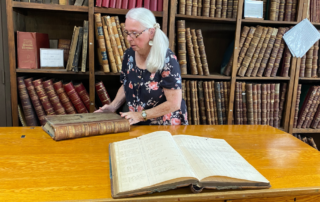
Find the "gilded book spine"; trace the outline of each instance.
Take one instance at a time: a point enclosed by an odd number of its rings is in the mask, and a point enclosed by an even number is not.
[[[241,123],[240,118],[241,120],[240,109],[240,87],[241,83],[240,82],[236,82],[235,101],[235,108],[234,113],[235,111],[235,124],[240,125]]]
[[[224,84],[223,82],[219,82],[220,84],[220,88],[221,104],[221,108],[222,114],[223,124],[225,123],[226,117],[226,112],[225,103],[224,88]]]
[[[53,86],[61,102],[61,103],[65,110],[67,114],[76,114],[76,112],[69,98],[65,92],[63,86],[62,82],[60,81],[53,83]]]
[[[206,76],[210,75],[209,69],[208,67],[207,58],[205,50],[205,48],[203,40],[202,33],[200,29],[196,30],[197,37],[199,49],[201,58],[203,71]]]
[[[267,6],[267,0],[263,0],[263,18],[266,19],[266,12],[267,8],[266,10]]]
[[[24,82],[24,77],[19,77],[17,78],[18,84],[18,90],[21,103],[25,117],[27,126],[38,126],[34,110],[32,106],[26,86]]]
[[[227,124],[227,120],[228,108],[229,102],[228,104],[229,100],[228,91],[228,87],[227,82],[223,82],[224,90],[225,109],[225,113],[226,121],[223,123]]]
[[[190,94],[191,92],[191,104],[192,108],[191,106],[192,112],[192,124],[194,125],[198,125],[197,108],[198,103],[196,101],[196,94],[195,81],[190,81],[190,85],[191,89]]]
[[[74,86],[76,91],[81,99],[82,101],[85,105],[88,111],[90,111],[90,98],[88,93],[82,83],[78,84]]]
[[[186,0],[186,15],[192,15],[192,0]]]
[[[292,16],[292,12],[293,0],[286,0],[285,10],[285,14],[284,21],[291,21]]]
[[[312,46],[306,54],[306,62],[305,77],[310,78],[311,78],[312,72],[312,67],[313,53],[314,47]]]
[[[256,125],[257,125],[257,120],[258,122],[257,115],[257,86],[256,84],[252,84],[252,98],[253,114],[253,124]]]
[[[278,21],[283,21],[284,18],[285,4],[286,1],[284,0],[280,0],[279,11]]]
[[[192,0],[192,16],[197,16],[198,2],[198,0]]]
[[[318,65],[317,67],[318,63],[317,65],[318,61],[318,57],[319,45],[319,41],[317,41],[314,45],[313,55],[312,66],[312,77],[314,78],[318,77],[317,75],[317,71]]]
[[[233,7],[233,0],[228,0],[227,5],[227,18],[232,18],[232,15],[233,11],[232,13]]]
[[[257,124],[261,125],[261,84],[257,84],[257,109],[258,107],[257,112],[257,116],[258,122]]]
[[[270,84],[270,106],[269,110],[270,108],[269,119],[269,125],[271,126],[275,126],[273,125],[274,123],[274,115],[275,105],[274,107],[275,101],[275,84]]]
[[[88,113],[88,112],[84,104],[81,100],[74,87],[72,82],[68,82],[70,83],[64,84],[64,89],[68,96],[78,113]]]
[[[238,59],[238,68],[240,67],[245,56],[250,44],[254,34],[256,30],[256,28],[254,27],[250,27],[250,30],[248,34],[244,44],[240,52]]]
[[[214,103],[215,101],[213,99],[213,95],[214,83],[210,82],[207,83],[208,87],[208,95],[209,100],[208,103],[209,101],[210,113],[211,121],[210,125],[214,125],[216,124],[215,121],[216,123],[215,116],[215,111],[216,109],[214,107]]]
[[[125,25],[126,24],[122,23],[120,24],[123,35],[125,42],[126,47],[127,49],[131,47],[131,46],[127,38],[127,34],[123,31],[125,31]]]
[[[181,70],[181,74],[187,74],[187,68],[186,51],[186,42],[185,25],[185,21],[183,20],[179,20],[178,22],[177,20],[178,38],[178,57]]]
[[[306,54],[301,58],[300,71],[299,77],[305,77],[305,73],[306,63]]]
[[[267,84],[267,125],[270,125],[269,120],[270,122],[270,112],[271,98],[270,93],[271,95],[271,85],[269,84]]]
[[[283,53],[285,45],[284,39],[281,39],[280,46],[275,60],[273,68],[271,74],[272,77],[275,77],[277,75],[278,69],[280,65],[280,63]],[[285,28],[285,32],[287,32],[289,29],[290,28]]]
[[[106,46],[109,58],[111,69],[113,73],[117,73],[118,71],[118,70],[115,58],[113,52],[111,42],[108,31],[107,25],[104,18],[103,18],[102,22],[104,34],[105,42],[106,42]]]
[[[276,4],[277,2],[276,7],[276,19],[274,20],[278,21],[279,15],[279,14],[280,0],[277,0]]]
[[[281,95],[279,107],[279,117],[278,121],[279,120],[278,124],[280,127],[281,122],[282,114],[283,111],[285,98],[287,89],[287,83],[283,83],[282,86],[281,91]]]
[[[38,97],[46,113],[46,115],[55,115],[55,112],[53,108],[45,91],[42,84],[42,80],[40,79],[39,79],[32,81],[33,84],[36,92],[37,92]]]
[[[29,78],[24,80],[28,93],[31,99],[32,103],[37,115],[41,125],[44,125],[46,123],[45,116],[45,112],[41,104],[38,96],[36,92],[32,82],[32,78]]]
[[[294,122],[293,128],[297,128],[298,117],[299,109],[300,98],[301,92],[301,87],[302,85],[300,84],[298,85],[297,96],[295,109]]]
[[[284,58],[281,71],[281,76],[283,77],[287,77],[289,76],[289,72],[291,59],[292,55],[291,57],[291,53],[288,47],[286,45],[284,56]]]
[[[235,19],[237,18],[238,6],[238,4],[239,0],[233,0],[233,7],[232,14],[232,18]]]
[[[320,107],[318,107],[312,123],[311,125],[311,129],[312,128],[316,129],[317,127],[318,125],[319,127],[320,117]]]
[[[83,48],[82,53],[81,68],[81,72],[86,72],[87,61],[88,49],[88,34],[89,30],[88,26],[88,21],[86,20],[84,20],[83,29]]]
[[[194,29],[191,29],[192,40],[193,44],[194,52],[196,60],[198,70],[198,74],[201,75],[203,75],[203,72],[201,60],[201,56],[200,56],[198,43],[196,33]]]
[[[195,96],[196,109],[197,121],[197,125],[200,125],[200,116],[199,103],[198,92],[197,85],[197,81],[194,81]]]
[[[216,0],[216,6],[215,17],[217,18],[221,18],[222,10],[222,0]]]
[[[228,0],[222,0],[222,9],[221,18],[227,18],[227,12]]]
[[[210,100],[209,93],[209,89],[208,82],[203,82],[204,96],[205,100],[206,116],[208,125],[214,125],[212,124],[211,111]]]
[[[211,0],[210,7],[210,17],[215,17],[216,7],[216,0]]]
[[[311,121],[313,117],[311,116],[313,112],[314,109],[317,108],[317,104],[319,97],[320,91],[319,93],[319,88],[318,86],[316,92],[315,90],[315,94],[312,101],[311,99],[310,102],[311,102],[309,110],[307,111],[305,121],[304,119],[302,126],[300,127],[304,128],[307,128],[309,121]]]
[[[309,111],[314,98],[318,87],[314,86],[312,86],[309,90],[307,95],[303,103],[303,105],[300,112],[299,113],[297,128],[301,128],[303,124],[303,123],[306,119],[306,116],[308,112]]]
[[[210,0],[203,0],[202,15],[206,17],[209,17],[210,13]]]
[[[262,88],[261,105],[261,125],[267,125],[267,84],[262,84]]]
[[[198,84],[198,94],[199,100],[200,110],[201,124],[205,125],[207,124],[206,117],[206,110],[204,98],[203,87],[203,81],[199,81]]]
[[[185,15],[186,13],[186,0],[179,0],[179,14],[181,14]]]
[[[274,21],[278,20],[275,18],[277,18],[276,14],[277,10],[276,11],[277,4],[277,0],[271,0],[270,7],[269,19],[273,21]]]
[[[306,127],[308,128],[312,127],[311,126],[312,121],[315,119],[315,114],[320,103],[320,98],[319,100],[320,96],[320,88],[318,88],[317,95],[319,97],[317,97],[315,105],[311,108],[312,112],[310,116],[310,118],[308,122]]]
[[[99,98],[103,105],[107,104],[111,104],[111,100],[102,81],[99,82],[95,84],[96,92]],[[184,90],[185,92],[185,87],[183,88]],[[185,97],[184,99],[186,100]]]
[[[187,43],[188,57],[190,63],[191,69],[191,74],[195,75],[198,74],[197,65],[196,61],[195,60],[195,55],[193,49],[192,38],[190,30],[190,28],[186,28],[186,35],[187,41],[186,39]]]
[[[198,0],[197,14],[197,16],[201,16],[202,14],[202,0]]]
[[[211,95],[213,104],[212,112],[212,116],[213,124],[217,125],[219,124],[218,121],[217,104],[216,101],[215,89],[214,85],[215,87],[214,81],[211,81],[211,87],[212,97]]]
[[[60,101],[59,98],[54,89],[52,80],[42,81],[43,87],[44,89],[54,110],[57,115],[62,115],[66,114],[65,110]]]
[[[292,6],[291,17],[291,21],[296,21],[296,16],[297,4],[297,0],[292,0]]]
[[[246,84],[244,83],[240,84],[242,85],[242,108],[240,109],[241,115],[243,122],[244,125],[248,124],[247,107],[247,101],[246,97],[247,99],[246,90]]]
[[[188,117],[188,121],[191,126],[192,123],[192,119],[191,104],[191,99],[190,90],[191,90],[190,86],[190,82],[188,79],[186,83],[187,89],[186,87],[187,97],[187,109]]]
[[[111,24],[113,32],[116,42],[117,46],[120,56],[120,57],[122,61],[123,57],[124,52],[121,44],[120,35],[119,35],[115,20],[115,18],[114,17],[110,17]],[[108,17],[110,16],[107,16],[107,20],[109,19]]]
[[[220,125],[224,124],[223,123],[222,107],[221,104],[222,103],[221,100],[220,85],[220,83],[219,82],[215,82],[214,86],[215,90],[216,103],[217,107],[218,123]]]
[[[116,26],[119,36],[121,44],[123,50],[123,54],[125,52],[127,48],[126,47],[124,40],[123,34],[121,28],[118,16],[114,16],[114,21],[115,19]]]
[[[247,102],[247,123],[248,125],[252,125],[254,124],[253,107],[253,103],[252,88],[252,84],[246,84],[246,88]]]
[[[275,87],[274,102],[274,114],[273,121],[274,121],[273,125],[275,128],[279,128],[279,97],[280,89],[280,85],[278,82],[276,85],[275,83]]]

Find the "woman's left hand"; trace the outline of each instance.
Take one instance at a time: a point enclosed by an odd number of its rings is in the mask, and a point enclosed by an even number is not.
[[[123,117],[127,119],[129,121],[130,125],[132,125],[139,122],[144,120],[141,114],[141,112],[125,112],[127,113],[120,112],[121,117]]]

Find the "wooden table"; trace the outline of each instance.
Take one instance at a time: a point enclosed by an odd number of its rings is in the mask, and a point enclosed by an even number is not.
[[[39,127],[33,129],[28,127],[14,127],[0,128],[0,201],[51,201],[72,200],[95,201],[112,201],[110,189],[108,147],[109,143],[131,138],[159,130],[169,131],[173,134],[186,134],[225,139],[233,147],[250,163],[270,181],[272,188],[259,190],[247,190],[221,191],[207,190],[199,194],[192,194],[189,188],[183,188],[155,194],[123,199],[114,199],[118,201],[218,201],[248,202],[259,201],[298,201],[302,199],[306,201],[320,201],[320,153],[311,147],[291,135],[269,126],[237,126],[227,125],[225,126],[134,126],[130,132],[117,134],[99,136],[56,142]]]

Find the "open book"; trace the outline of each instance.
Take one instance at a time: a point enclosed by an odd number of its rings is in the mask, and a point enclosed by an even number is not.
[[[110,174],[113,198],[127,197],[144,194],[169,190],[184,186],[192,185],[191,188],[194,192],[201,192],[203,188],[214,189],[233,189],[256,188],[269,188],[271,183],[263,176],[238,153],[223,139],[217,139],[186,135],[178,135],[172,136],[169,132],[163,131],[158,131],[132,139],[117,142],[109,144],[110,160]]]

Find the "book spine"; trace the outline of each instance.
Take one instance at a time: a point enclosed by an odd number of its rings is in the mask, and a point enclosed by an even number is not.
[[[252,88],[252,84],[246,84],[246,90],[247,100],[246,98],[247,102],[247,123],[248,125],[252,125],[254,124],[253,107],[253,103]]]
[[[222,12],[221,10],[222,14],[221,12],[221,18],[227,18],[227,12],[228,0],[222,0]]]
[[[68,82],[70,83],[64,84],[64,89],[68,96],[78,113],[88,113],[88,112],[84,104],[81,100],[81,99],[77,93],[74,87],[72,82]]]
[[[179,20],[177,21],[178,37],[178,58],[180,66],[181,72],[181,74],[187,74],[187,68],[186,51],[186,43],[185,24],[185,20]]]
[[[216,0],[211,0],[210,5],[210,17],[215,17],[216,5]]]
[[[150,3],[150,8],[148,8],[152,11],[157,11],[157,0],[151,0]]]
[[[270,125],[270,114],[271,98],[271,85],[269,84],[267,84],[267,125]]]
[[[222,117],[223,121],[222,124],[224,124],[226,120],[226,115],[225,110],[226,110],[225,106],[225,102],[224,89],[224,83],[222,82],[220,82],[220,89],[221,105]]]
[[[278,21],[283,21],[284,17],[285,9],[285,2],[287,1],[283,0],[280,0],[279,11]]]
[[[88,48],[88,21],[86,20],[84,21],[83,32],[83,46],[82,55],[81,68],[81,72],[85,72],[86,70],[87,58],[88,52],[87,54]]]
[[[292,0],[292,4],[291,17],[291,21],[296,21],[296,16],[297,4],[297,0]]]
[[[305,71],[306,65],[305,67],[306,61],[306,53],[301,59],[300,70],[299,77],[305,77]]]
[[[197,16],[197,10],[198,4],[198,0],[192,0],[192,16]]]
[[[197,85],[197,81],[194,81],[195,96],[196,109],[197,121],[197,125],[200,125],[201,124],[200,121],[199,103],[198,92]]]
[[[213,125],[212,122],[212,114],[211,110],[210,99],[212,99],[212,95],[210,98],[209,93],[212,94],[212,90],[210,93],[210,89],[208,83],[210,83],[210,87],[211,87],[211,83],[209,82],[203,82],[204,95],[206,112],[207,124],[209,125]]]
[[[200,29],[196,30],[196,31],[198,43],[201,59],[203,71],[204,75],[206,76],[210,75],[209,69],[208,67],[207,58],[205,50],[205,48],[202,35],[201,29]]]
[[[115,20],[115,17],[110,17],[109,19],[107,15],[107,21],[110,19],[110,22],[108,22],[106,23],[109,24],[111,22],[111,24],[113,32],[116,42],[120,56],[121,60],[123,60],[123,56],[124,52],[121,44],[120,35],[119,35]],[[109,26],[111,25],[107,25]]]
[[[233,0],[228,0],[227,5],[227,16],[225,17],[229,18],[232,18],[233,8]]]
[[[96,0],[96,7],[101,7],[102,3],[102,0]],[[72,5],[74,4],[69,4]]]
[[[300,98],[301,92],[301,87],[302,85],[300,84],[298,85],[297,96],[295,109],[294,122],[293,128],[297,128],[298,117],[299,109]]]
[[[319,41],[317,41],[314,45],[313,55],[312,66],[312,77],[314,78],[318,77],[317,73],[318,65],[318,57],[319,45]]]
[[[128,9],[131,9],[137,7],[142,7],[142,0],[138,0],[136,5],[136,0],[129,0]],[[138,4],[139,2],[139,6]]]
[[[163,10],[163,0],[158,0],[157,5],[157,11],[162,12]]]
[[[108,104],[108,105],[111,104],[111,100],[109,95],[108,94],[104,85],[102,81],[100,82],[98,82],[95,86],[97,94],[99,98],[103,105]]]
[[[283,53],[285,45],[284,39],[282,38],[281,40],[279,49],[277,53],[276,58],[274,62],[274,64],[271,74],[272,77],[275,77],[277,75],[278,69],[280,65],[280,63]],[[287,32],[289,29],[290,28],[285,28],[285,32]]]
[[[116,8],[121,9],[122,1],[124,0],[117,0],[116,3],[115,9]]]
[[[129,49],[131,46],[127,38],[127,34],[123,31],[125,31],[125,27],[124,23],[122,23],[120,24],[124,39],[126,48]]]
[[[297,128],[301,128],[306,118],[306,116],[309,110],[313,100],[316,93],[317,88],[316,86],[312,86],[309,90],[307,95],[304,101],[301,109],[299,113],[298,119]]]
[[[282,63],[282,67],[281,74],[282,77],[289,77],[289,71],[291,62],[291,58],[292,56],[290,51],[288,47],[286,46],[284,55],[284,59]]]
[[[197,65],[196,60],[195,62],[195,57],[194,57],[195,55],[193,49],[192,38],[190,30],[190,28],[186,28],[186,37],[188,52],[188,57],[191,69],[191,74],[195,75],[198,74]]]
[[[202,11],[202,16],[209,17],[210,13],[210,0],[203,0]],[[180,8],[181,10],[181,6],[185,6],[185,4],[181,5],[181,3],[182,1],[186,2],[184,1],[186,0],[180,0]],[[182,14],[181,12],[180,14]]]
[[[228,112],[229,109],[228,108],[229,103],[227,102],[229,101],[228,94],[228,89],[227,82],[223,82],[224,92],[224,96],[225,106],[224,104],[225,108],[225,118],[226,118],[224,122],[224,124],[228,125],[227,124],[227,120]]]
[[[70,46],[71,40],[61,39],[59,39],[58,43],[58,47],[59,49],[63,49],[64,51],[64,65],[66,66],[69,56]]]
[[[235,117],[235,123],[236,125],[240,125],[241,123],[240,118],[241,120],[240,109],[240,84],[241,86],[240,82],[236,82],[235,93],[235,105],[234,103],[235,111],[234,109]]]
[[[216,4],[215,17],[217,18],[221,18],[222,16],[221,17],[222,9],[222,0],[216,0]]]
[[[320,107],[318,107],[312,123],[311,125],[311,129],[312,128],[316,129],[319,124],[320,120]]]
[[[67,95],[64,90],[63,85],[61,81],[60,81],[53,83],[53,86],[61,102],[61,103],[65,110],[67,114],[76,114],[76,113],[75,109],[70,101],[69,97]]]
[[[80,53],[82,49],[83,39],[83,27],[79,27],[79,33],[78,40],[74,56],[74,58],[71,64],[71,70],[77,72],[79,71],[79,67],[78,66],[80,58]]]
[[[142,7],[143,0],[137,0],[136,7],[139,8],[137,7]]]
[[[198,70],[198,74],[201,75],[203,75],[203,70],[201,60],[201,55],[200,57],[198,42],[195,30],[193,29],[191,29],[191,32],[193,45],[196,61]]]
[[[248,124],[247,108],[247,100],[246,87],[246,83],[243,82],[240,87],[242,87],[242,107],[240,104],[240,112],[242,115],[242,121],[244,125]]]
[[[261,105],[261,125],[267,125],[267,84],[262,84],[262,88]]]
[[[212,116],[211,114],[212,118],[212,123],[213,125],[217,125],[219,124],[218,120],[217,105],[216,100],[215,89],[214,85],[215,87],[214,81],[211,81],[211,87],[210,85],[211,91],[209,92],[213,93],[208,95],[211,95],[213,105],[211,106],[213,106],[211,110],[212,114],[211,112]]]
[[[257,124],[261,125],[261,84],[257,84]]]
[[[281,95],[279,107],[279,113],[278,124],[280,127],[282,116],[282,114],[284,106],[285,99],[287,88],[287,83],[284,83],[282,84]]]
[[[128,3],[129,0],[122,0],[121,10],[122,9],[128,9],[128,5],[129,1]]]
[[[109,6],[109,2],[110,4],[109,0],[103,0],[102,3],[102,5],[100,6],[108,8]]]
[[[273,116],[274,114],[273,119],[273,125],[275,128],[279,128],[279,98],[280,88],[280,84],[278,83],[276,84],[275,84],[274,101],[274,109]]]
[[[107,26],[104,18],[102,18],[102,24],[104,33],[104,37],[106,45],[107,53],[108,51],[109,60],[111,68],[111,70],[113,73],[117,73],[118,71],[117,62],[118,64],[122,62],[121,61],[119,62],[120,58],[119,54],[118,57],[119,55],[118,61],[116,61],[113,52],[113,48],[110,37],[109,38],[108,28]]]
[[[186,13],[186,0],[179,0],[179,14],[185,15]]]
[[[312,73],[312,69],[313,53],[314,47],[312,46],[308,51],[306,54],[306,63],[305,67],[306,65],[305,72],[305,77],[310,78],[311,78]]]
[[[291,21],[292,15],[292,8],[293,0],[286,0],[285,11],[285,16],[284,21]]]
[[[320,94],[320,87],[318,87],[317,95],[317,99],[315,99],[315,103],[316,102],[314,106],[311,108],[312,112],[310,115],[310,118],[306,126],[308,128],[310,128],[313,120],[314,120],[315,116],[315,114],[320,103],[320,98],[319,100]]]
[[[200,110],[201,124],[206,125],[207,125],[206,118],[206,111],[204,99],[203,87],[202,87],[203,85],[203,81],[199,81],[198,84],[198,94],[199,100]]]
[[[24,82],[24,77],[17,77],[18,85],[18,90],[21,103],[22,107],[25,117],[27,126],[38,126],[34,110],[31,103],[29,95],[27,91],[27,88]]]
[[[194,125],[198,125],[197,122],[198,124],[198,119],[196,110],[197,108],[197,104],[199,103],[196,103],[195,90],[194,85],[194,81],[192,81],[194,80],[190,81],[190,85],[191,89],[190,93],[191,95],[191,104],[192,108],[191,106],[192,112],[192,124]]]
[[[45,91],[42,84],[42,80],[41,79],[37,79],[37,80],[32,81],[33,84],[36,92],[41,103],[46,113],[46,115],[55,115],[55,112],[53,108]]]
[[[116,0],[110,0],[110,4],[109,7],[112,8],[116,8]]]
[[[317,101],[319,97],[319,87],[316,87],[315,94],[312,100],[308,101],[310,102],[310,106],[306,113],[306,115],[301,127],[302,128],[307,128],[309,122],[311,118],[311,114],[313,113],[313,109],[316,107]]]
[[[240,52],[238,59],[238,68],[240,67],[245,56],[250,44],[254,34],[256,30],[256,28],[254,27],[250,27],[250,30],[248,34],[244,44]]]
[[[190,86],[190,82],[189,79],[186,83],[187,88],[186,92],[187,90],[187,105],[188,121],[191,126],[192,124],[192,120],[191,116],[192,118],[191,105],[191,99],[190,90],[191,90]]]
[[[270,6],[269,20],[276,21],[277,19],[277,14],[276,16],[277,9],[276,11],[277,5],[277,0],[271,0],[270,5]]]
[[[42,84],[44,89],[54,110],[57,115],[64,115],[66,114],[65,110],[60,101],[59,98],[56,93],[54,89],[52,80],[50,79],[51,80],[43,81]]]
[[[257,86],[256,84],[252,84],[252,99],[253,115],[253,124],[256,125],[257,125],[257,120],[258,122],[257,115],[257,109],[258,111],[257,107],[258,109],[257,104]]]
[[[82,83],[75,85],[74,87],[77,93],[81,99],[82,101],[85,105],[88,111],[90,111],[90,98],[88,93]]]
[[[233,0],[233,7],[232,14],[233,12],[232,17],[234,19],[238,18],[237,17],[238,9],[238,4],[239,0]]]
[[[38,68],[37,59],[36,48],[37,50],[36,43],[36,37],[34,33],[17,31],[17,68],[20,69],[36,69]]]
[[[192,0],[186,0],[186,15],[192,15]]]
[[[215,82],[214,86],[215,90],[215,94],[217,107],[218,123],[220,125],[224,124],[223,123],[223,118],[221,102],[220,84],[219,82]]]
[[[119,36],[120,42],[121,42],[121,46],[123,50],[123,54],[125,52],[127,48],[126,47],[124,40],[123,34],[121,28],[119,20],[119,17],[118,16],[114,16],[114,18],[116,26]]]

